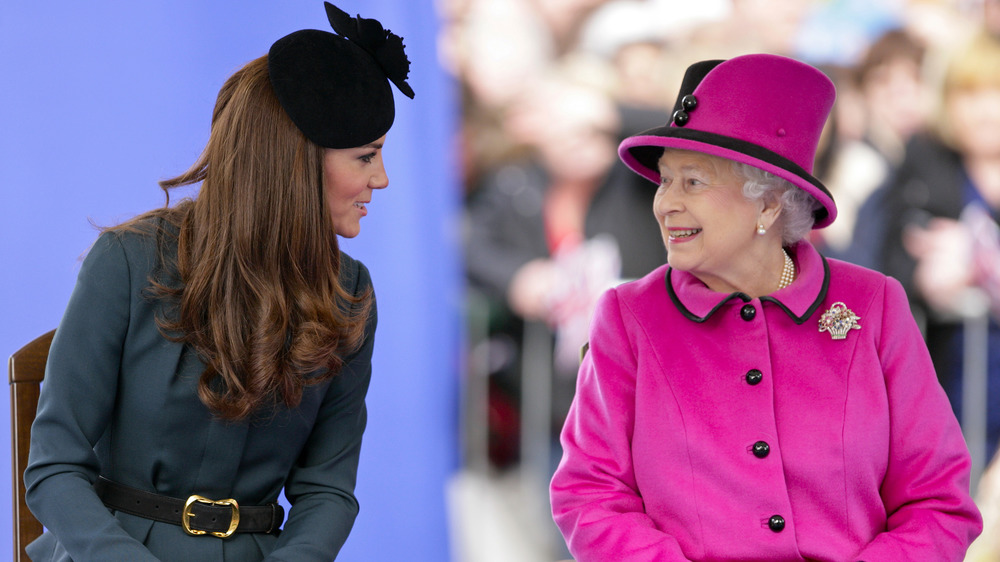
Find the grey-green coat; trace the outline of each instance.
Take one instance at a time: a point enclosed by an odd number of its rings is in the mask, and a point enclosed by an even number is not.
[[[365,397],[369,385],[376,318],[374,305],[361,349],[351,356],[342,372],[324,384],[307,386],[300,406],[292,410],[278,407],[240,423],[219,421],[200,401],[195,390],[204,365],[190,348],[162,337],[154,320],[159,305],[143,295],[157,258],[154,236],[104,233],[85,259],[75,288],[53,341],[32,437],[29,465],[25,475],[28,505],[48,531],[27,548],[33,560],[207,560],[218,561],[289,560],[333,560],[349,534],[359,508],[354,493],[360,448],[366,421]],[[197,493],[212,499],[234,498],[242,505],[260,505],[277,500],[282,488],[292,506],[280,535],[237,534],[227,539],[188,536],[180,527],[105,509],[91,487],[99,475],[135,487],[181,498]],[[372,285],[365,265],[341,254],[341,283],[351,293],[360,294]]]

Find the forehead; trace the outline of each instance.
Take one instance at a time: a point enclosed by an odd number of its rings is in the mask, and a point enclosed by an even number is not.
[[[716,175],[723,175],[731,171],[730,160],[693,151],[667,148],[658,161],[658,166],[661,173],[665,172],[678,173],[689,171],[707,172]]]

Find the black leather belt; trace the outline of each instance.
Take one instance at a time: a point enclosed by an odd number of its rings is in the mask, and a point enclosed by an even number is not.
[[[190,535],[208,535],[225,538],[235,533],[272,533],[278,530],[284,519],[284,509],[280,504],[272,503],[261,506],[240,506],[234,499],[213,500],[197,495],[191,495],[185,500],[154,493],[117,483],[100,476],[94,487],[98,495],[107,507],[137,516],[180,526]]]

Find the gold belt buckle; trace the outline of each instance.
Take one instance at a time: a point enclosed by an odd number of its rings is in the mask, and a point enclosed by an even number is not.
[[[190,507],[195,503],[201,503],[209,505],[222,506],[229,506],[231,510],[231,520],[228,530],[224,532],[211,532],[211,535],[221,538],[226,538],[232,535],[238,527],[240,518],[238,502],[234,499],[212,500],[196,494],[193,494],[186,500],[181,520],[182,527],[187,534],[196,536],[199,535],[206,535],[205,531],[190,528],[190,519],[196,515],[190,511]]]

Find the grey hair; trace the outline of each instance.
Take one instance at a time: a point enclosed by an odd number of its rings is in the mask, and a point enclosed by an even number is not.
[[[785,179],[745,163],[732,161],[733,172],[745,179],[743,190],[744,196],[751,201],[779,200],[781,207],[782,244],[786,246],[801,240],[807,236],[815,223],[814,212],[823,206],[810,194]]]

